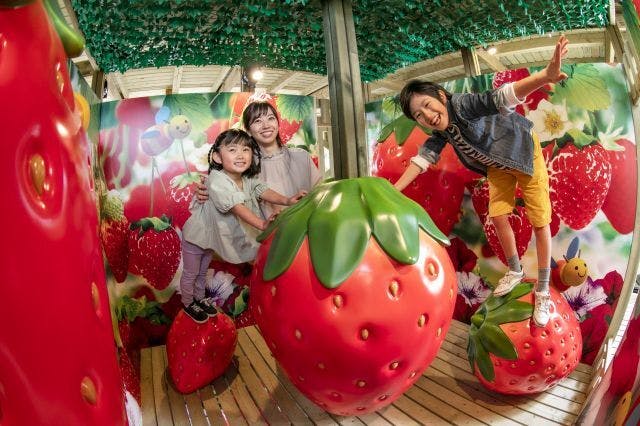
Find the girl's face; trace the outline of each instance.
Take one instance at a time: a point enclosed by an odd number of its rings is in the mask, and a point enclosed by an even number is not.
[[[449,126],[449,118],[446,106],[447,99],[444,93],[440,92],[440,99],[437,99],[431,96],[423,94],[415,94],[411,97],[410,104],[410,110],[414,119],[421,125],[430,129],[435,130],[443,131]]]
[[[224,171],[232,175],[242,175],[251,165],[253,158],[253,153],[251,148],[252,147],[238,144],[220,145],[219,151],[212,153],[214,161],[221,164]]]
[[[250,125],[248,131],[260,146],[270,146],[277,143],[276,139],[279,129],[278,120],[276,116],[272,111],[268,111],[267,113],[260,116],[253,121]]]

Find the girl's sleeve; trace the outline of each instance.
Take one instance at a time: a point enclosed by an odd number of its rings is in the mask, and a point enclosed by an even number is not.
[[[259,179],[253,178],[251,180],[252,195],[253,193],[257,199],[261,199],[261,195],[267,190],[269,189],[269,186],[265,183]]]
[[[244,192],[238,190],[228,181],[221,179],[212,179],[210,176],[209,181],[209,196],[213,203],[216,209],[222,213],[227,213],[230,209],[236,205],[244,203],[246,199]]]
[[[439,160],[440,154],[446,143],[446,139],[442,136],[436,133],[435,133],[427,139],[420,148],[417,155],[411,158],[411,162],[419,167],[424,172],[428,169],[429,165],[435,165]]]

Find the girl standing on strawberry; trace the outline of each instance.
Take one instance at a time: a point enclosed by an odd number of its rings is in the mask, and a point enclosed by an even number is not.
[[[292,205],[305,195],[305,191],[299,191],[291,197],[287,197],[271,189],[256,177],[260,172],[261,166],[259,146],[252,137],[242,130],[230,129],[222,133],[217,137],[208,154],[209,169],[208,188],[209,197],[205,203],[192,202],[190,209],[191,215],[184,225],[182,231],[183,270],[180,282],[181,295],[185,312],[197,322],[205,322],[209,316],[215,315],[217,311],[212,299],[205,297],[205,279],[214,251],[227,262],[237,264],[254,261],[259,244],[255,240],[258,230],[264,230],[269,222],[263,218],[259,205],[259,200],[281,205]]]
[[[437,163],[441,152],[447,142],[451,144],[460,160],[466,167],[487,177],[489,184],[489,214],[495,226],[498,238],[506,256],[509,270],[499,281],[493,295],[500,296],[508,293],[525,277],[517,252],[515,237],[507,216],[515,207],[515,191],[517,183],[522,192],[528,217],[535,229],[538,266],[538,281],[535,294],[535,304],[533,318],[536,325],[544,327],[549,319],[549,289],[551,238],[550,230],[551,210],[549,195],[549,180],[538,137],[532,130],[532,123],[521,115],[513,113],[515,106],[523,102],[528,94],[549,83],[557,83],[568,76],[560,70],[562,57],[567,53],[568,40],[562,35],[557,42],[553,56],[546,68],[520,80],[481,94],[451,94],[438,84],[417,80],[409,81],[401,91],[400,102],[405,116],[432,130],[433,134],[424,144],[407,169],[394,185],[400,192],[431,165]]]

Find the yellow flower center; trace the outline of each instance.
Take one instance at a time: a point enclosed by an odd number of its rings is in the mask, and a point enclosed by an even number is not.
[[[563,122],[559,114],[556,111],[552,110],[550,111],[545,111],[544,125],[545,129],[548,133],[555,134],[559,133],[563,127]]]

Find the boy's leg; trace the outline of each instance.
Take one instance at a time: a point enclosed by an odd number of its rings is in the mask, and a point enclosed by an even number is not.
[[[522,279],[524,276],[518,256],[515,237],[508,219],[509,214],[515,206],[515,192],[516,178],[509,173],[502,170],[490,168],[488,171],[489,191],[490,198],[489,203],[489,215],[495,227],[497,236],[501,247],[505,255],[509,269],[505,275],[500,279],[494,291],[494,295],[499,296],[509,293]]]

